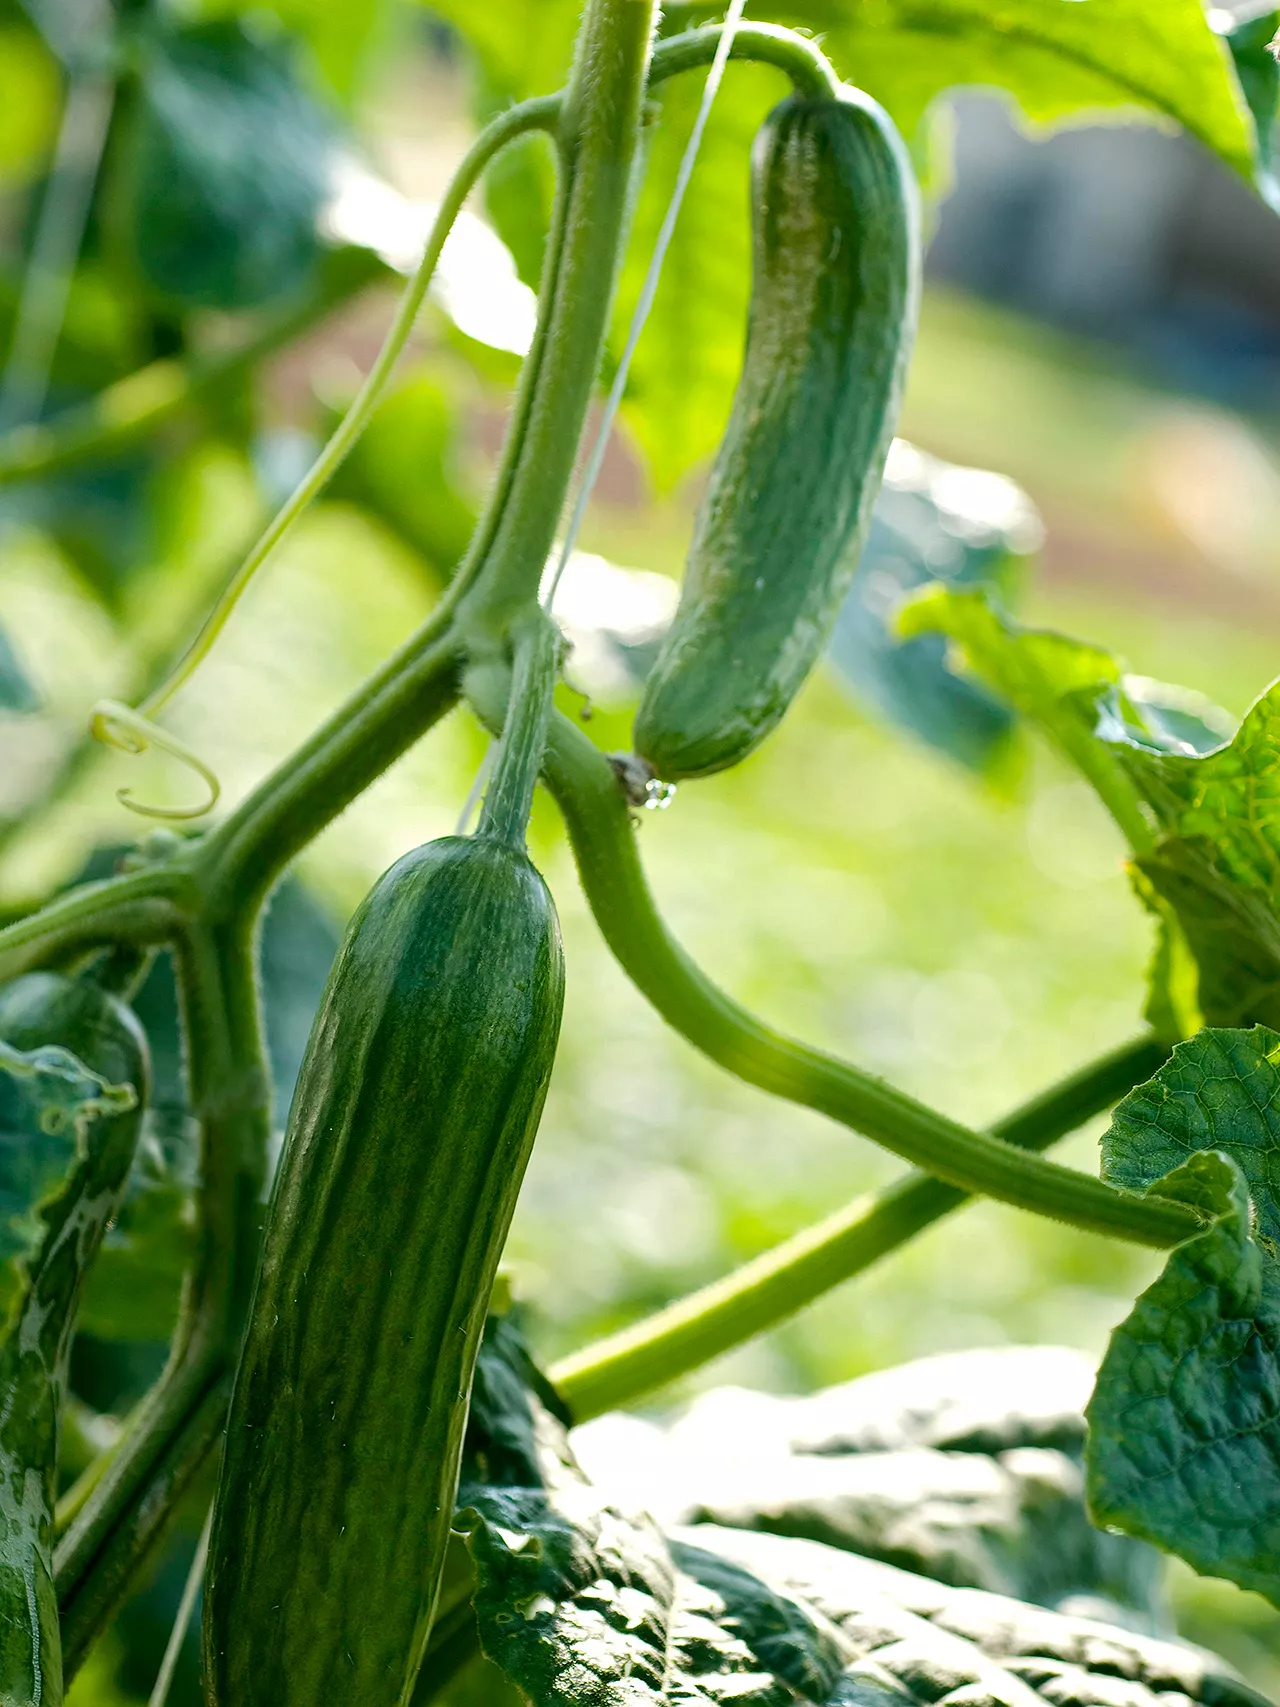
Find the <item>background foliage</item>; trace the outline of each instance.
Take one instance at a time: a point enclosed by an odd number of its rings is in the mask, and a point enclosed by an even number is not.
[[[93,29],[52,0],[0,3],[0,349],[11,349],[67,91],[114,65],[118,86],[43,404],[52,420],[143,368],[153,397],[196,374],[190,402],[146,438],[121,430],[112,453],[18,485],[22,435],[0,448],[0,906],[17,913],[50,886],[107,868],[138,827],[117,806],[118,762],[86,753],[81,732],[96,697],[136,695],[161,666],[348,399],[386,321],[394,278],[477,117],[563,81],[577,0],[128,5]],[[966,1120],[983,1121],[1139,1025],[1152,931],[1126,889],[1119,838],[1088,791],[1046,747],[1026,741],[979,777],[893,728],[834,667],[815,680],[775,741],[739,771],[681,791],[673,810],[642,825],[644,853],[669,918],[708,968],[766,1017],[840,1050]],[[1139,363],[933,287],[902,430],[931,453],[1013,475],[1048,517],[1045,575],[1025,580],[1024,611],[1119,650],[1144,674],[1193,685],[1237,717],[1275,673],[1277,559],[1264,519],[1280,520],[1275,422],[1182,394]],[[698,1283],[893,1173],[892,1163],[805,1111],[761,1101],[668,1036],[608,961],[582,905],[551,807],[540,804],[534,843],[565,920],[570,976],[565,1036],[549,1109],[509,1252],[540,1354],[553,1355]],[[357,454],[266,573],[173,719],[216,767],[232,800],[315,724],[421,617],[461,551],[489,470],[538,267],[553,178],[544,143],[529,142],[493,175],[485,210],[514,261],[488,291],[480,236],[456,257],[393,393]],[[1237,178],[1255,173],[1255,132],[1268,141],[1276,81],[1256,50],[1237,81],[1196,0],[819,1],[774,11],[759,0],[750,13],[820,31],[837,66],[890,107],[935,192],[948,185],[947,89],[981,84],[1029,123],[1181,124]],[[1157,1263],[1142,1254],[981,1205],[703,1377],[791,1391],[940,1349],[1010,1340],[1063,1342],[1095,1353]],[[676,576],[700,477],[729,409],[748,289],[747,158],[755,125],[781,90],[774,73],[737,67],[713,120],[584,544],[615,562]],[[156,1372],[182,1269],[191,1160],[165,964],[142,997],[160,1059],[149,1141],[89,1300],[73,1372],[81,1409],[68,1451],[69,1475]],[[452,827],[485,743],[462,712],[328,831],[272,905],[264,970],[280,1116],[340,923],[378,872],[411,844]],[[1154,471],[1188,441],[1251,480],[1262,519],[1229,564],[1187,535]],[[194,1534],[127,1613],[75,1688],[84,1707],[146,1698]],[[1280,1641],[1260,1601],[1186,1576],[1179,1588],[1185,1626],[1275,1686]],[[654,126],[616,313],[615,355],[693,114],[694,90],[672,83]],[[255,377],[221,355],[278,317],[312,318],[339,293],[353,301]],[[592,676],[582,656],[601,744],[628,745],[626,670]],[[185,786],[150,760],[126,780],[153,797]],[[714,14],[688,3],[668,8],[668,31]],[[1097,1164],[1088,1134],[1067,1150],[1078,1165]],[[191,1656],[178,1685],[195,1699]]]

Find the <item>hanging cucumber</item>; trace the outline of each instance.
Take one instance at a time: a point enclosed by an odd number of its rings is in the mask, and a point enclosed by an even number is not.
[[[635,750],[659,777],[674,780],[724,770],[747,756],[780,721],[826,643],[859,557],[890,444],[914,333],[919,289],[918,213],[911,167],[892,121],[873,100],[847,88],[835,99],[792,98],[779,105],[762,127],[753,158],[754,274],[744,365],[728,428],[698,518],[676,617],[648,682],[635,723]]]
[[[14,1276],[0,1355],[0,1700],[8,1707],[61,1707],[63,1687],[57,1604],[52,1575],[52,1534],[59,1424],[78,1297],[83,1277],[122,1198],[150,1080],[146,1038],[130,1009],[96,983],[53,973],[33,973],[0,988],[0,1100],[9,1216],[2,1232]]]
[[[352,920],[322,1000],[293,1102],[228,1429],[206,1587],[205,1652],[211,1699],[230,1707],[320,1707],[334,1701],[406,1702],[425,1648],[449,1533],[472,1376],[496,1269],[540,1116],[555,1053],[564,993],[559,927],[550,894],[524,851],[524,830],[544,746],[556,644],[541,618],[519,660],[499,762],[476,836],[439,839],[405,856],[380,879]]]

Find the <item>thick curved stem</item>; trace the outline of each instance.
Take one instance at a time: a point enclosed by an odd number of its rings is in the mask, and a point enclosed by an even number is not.
[[[1193,1235],[1203,1225],[1198,1216],[1179,1205],[1123,1192],[1077,1170],[1062,1167],[989,1135],[970,1130],[875,1077],[769,1028],[714,985],[672,938],[658,912],[640,865],[627,808],[609,761],[565,717],[553,717],[543,774],[565,817],[585,894],[608,944],[630,978],[667,1021],[699,1049],[747,1083],[830,1116],[951,1186],[992,1197],[1075,1226],[1156,1248],[1168,1248]],[[488,721],[503,701],[502,681],[475,673],[469,680],[475,703]]]
[[[778,25],[741,23],[736,30],[729,56],[731,60],[770,64],[787,75],[799,93],[819,98],[833,96],[840,88],[840,79],[816,42]],[[687,71],[708,66],[715,57],[723,27],[716,23],[661,40],[654,49],[647,86],[651,91],[670,78]]]
[[[60,1605],[72,1637],[63,1636],[73,1667],[117,1609],[162,1538],[168,1521],[219,1437],[228,1399],[232,1366],[253,1283],[265,1176],[270,1096],[255,975],[252,930],[242,919],[218,931],[193,930],[178,941],[176,952],[190,1103],[201,1129],[201,1182],[198,1197],[198,1240],[168,1367],[55,1549],[55,1569]]]
[[[58,1548],[56,1570],[65,1680],[69,1682],[122,1605],[136,1587],[140,1575],[154,1559],[167,1534],[171,1520],[222,1438],[230,1394],[230,1375],[224,1371],[216,1373],[205,1385],[194,1389],[187,1411],[165,1435],[163,1445],[151,1464],[144,1497],[134,1499],[121,1509],[118,1522],[106,1533],[87,1570],[75,1575],[63,1564],[63,1547]]]
[[[558,668],[559,649],[558,634],[549,619],[535,606],[515,636],[511,694],[500,745],[481,815],[477,833],[497,839],[518,850],[524,849],[533,796],[545,750],[547,729]]]
[[[645,1319],[554,1364],[548,1374],[578,1422],[635,1401],[778,1324],[823,1294],[863,1271],[972,1198],[966,1192],[915,1171],[885,1189],[860,1198],[713,1283]],[[1171,1051],[1152,1036],[1136,1040],[1074,1074],[990,1127],[991,1135],[1034,1152],[1044,1149],[1106,1108],[1155,1072]]]
[[[0,931],[0,983],[29,971],[93,948],[126,944],[143,948],[161,945],[175,937],[198,904],[183,873],[175,867],[150,869],[78,887]]]

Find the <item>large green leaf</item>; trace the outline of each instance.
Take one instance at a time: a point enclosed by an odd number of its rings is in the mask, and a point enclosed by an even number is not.
[[[1265,1106],[1277,1094],[1276,1033],[1206,1032],[1178,1049],[1171,1064],[1122,1104],[1104,1147],[1105,1176],[1192,1204],[1212,1217],[1205,1230],[1173,1251],[1163,1272],[1112,1337],[1089,1408],[1088,1470],[1090,1502],[1097,1521],[1158,1543],[1207,1575],[1225,1577],[1280,1604],[1280,1270],[1268,1228],[1276,1223],[1276,1204],[1265,1178],[1273,1144]],[[1171,1155],[1185,1155],[1197,1135],[1214,1149],[1198,1148],[1169,1172],[1161,1172]],[[1240,1155],[1261,1187],[1253,1192],[1233,1157]]]
[[[1009,619],[984,588],[965,589],[937,583],[908,602],[898,614],[897,629],[903,639],[940,632],[952,640],[957,664],[978,676],[1026,720],[1040,726],[1091,782],[1133,844],[1140,845],[1149,837],[1135,788],[1116,753],[1096,737],[1097,703],[1104,692],[1121,684],[1120,662],[1107,652],[1052,631],[1027,628]]]
[[[595,1482],[625,1490],[665,1523],[702,1521],[819,1541],[960,1587],[981,1588],[1068,1612],[1157,1629],[1164,1626],[1163,1562],[1153,1549],[1092,1527],[1083,1500],[1084,1408],[1095,1370],[1085,1355],[1064,1348],[1010,1346],[927,1358],[797,1399],[729,1388],[705,1394],[667,1430],[619,1416],[588,1423],[572,1436],[574,1451]]]
[[[951,88],[979,86],[1004,90],[1032,122],[1049,125],[1096,114],[1134,116],[1181,125],[1246,178],[1256,173],[1254,124],[1224,45],[1209,27],[1199,0],[916,0],[757,0],[750,15],[817,31],[840,73],[878,97],[913,141],[933,100]],[[663,489],[710,453],[727,413],[740,357],[749,268],[747,159],[750,137],[768,105],[784,91],[780,77],[734,66],[712,120],[629,391],[625,416]],[[580,9],[575,0],[514,0],[479,6],[468,0],[427,0],[463,37],[481,67],[481,105],[486,115],[502,102],[555,89],[564,81]],[[624,314],[636,295],[701,83],[694,75],[665,89],[620,298]],[[499,173],[489,211],[530,282],[539,248],[529,217],[543,218],[549,203],[550,166],[544,154],[527,150]],[[664,34],[718,15],[723,6],[676,3],[664,8]]]
[[[1159,826],[1160,840],[1135,863],[1153,890],[1176,914],[1200,970],[1198,1004],[1208,1024],[1229,1025],[1249,1020],[1280,1024],[1280,783],[1277,779],[1277,756],[1280,751],[1280,684],[1269,689],[1250,709],[1232,740],[1203,755],[1160,751],[1112,705],[1104,705],[1100,728]]]
[[[455,1529],[466,1536],[472,1564],[451,1547],[439,1614],[415,1700],[426,1701],[467,1663],[476,1626],[484,1651],[534,1707],[658,1707],[662,1702],[807,1701],[839,1707],[1038,1707],[1155,1707],[1172,1699],[1231,1707],[1260,1707],[1260,1700],[1226,1665],[1201,1651],[988,1592],[956,1587],[808,1540],[682,1519],[676,1509],[695,1434],[704,1454],[735,1458],[771,1476],[779,1449],[879,1457],[916,1450],[1028,1461],[1041,1453],[1079,1453],[1092,1366],[1081,1354],[1050,1347],[1009,1347],[935,1357],[794,1400],[732,1389],[704,1396],[669,1433],[670,1457],[653,1459],[654,1426],[629,1417],[601,1418],[566,1436],[556,1399],[530,1361],[514,1319],[490,1317],[480,1352]],[[502,1700],[493,1668],[474,1682],[486,1701]],[[635,1479],[636,1463],[648,1460],[655,1479],[647,1490]],[[613,1426],[616,1450],[600,1458],[600,1430]],[[580,1445],[600,1474],[585,1476],[573,1449]]]
[[[844,1707],[912,1707],[950,1701],[972,1707],[1034,1707],[1037,1702],[1093,1707],[1153,1707],[1171,1697],[1223,1707],[1257,1707],[1260,1699],[1223,1664],[1198,1651],[972,1589],[958,1589],[812,1541],[703,1524],[671,1530],[582,1477],[560,1438],[538,1456],[539,1476],[517,1485],[468,1481],[460,1489],[458,1524],[466,1533],[475,1575],[474,1606],[482,1648],[535,1707],[658,1707],[667,1702],[789,1704],[800,1701]]]
[[[1254,124],[1259,166],[1259,187],[1271,206],[1280,208],[1280,186],[1274,172],[1274,137],[1277,109],[1280,104],[1280,66],[1271,50],[1280,28],[1280,11],[1272,10],[1255,17],[1238,19],[1224,33],[1223,38],[1231,55],[1234,68]],[[1214,21],[1227,15],[1218,10]]]
[[[976,0],[757,0],[750,15],[821,33],[825,49],[843,76],[877,96],[909,134],[937,94],[961,85],[1005,89],[1032,121],[1049,124],[1087,112],[1120,110],[1175,121],[1247,177],[1254,172],[1254,138],[1248,108],[1231,73],[1229,55],[1210,27],[1199,0],[1000,0],[995,6]],[[563,80],[580,9],[575,0],[510,0],[478,7],[465,0],[428,0],[429,8],[450,21],[478,55],[496,84],[515,94],[547,92]],[[724,10],[721,5],[675,0],[664,8],[664,34],[699,22]]]
[[[821,32],[825,48],[843,76],[876,95],[909,135],[935,96],[958,85],[1006,90],[1030,121],[1048,125],[1085,114],[1118,110],[1175,121],[1246,177],[1254,175],[1254,138],[1248,111],[1231,73],[1229,56],[1211,29],[1198,0],[944,0],[783,0],[782,5],[755,7],[755,15]],[[668,10],[668,25],[709,14],[710,6],[674,4]]]
[[[1200,1152],[1212,1150],[1226,1154],[1243,1175],[1253,1206],[1256,1232],[1264,1244],[1280,1253],[1280,1035],[1262,1025],[1249,1030],[1207,1029],[1177,1048],[1151,1081],[1130,1092],[1117,1108],[1102,1142],[1103,1171],[1110,1181],[1132,1191],[1146,1191]]]
[[[1280,685],[1257,700],[1231,739],[1225,739],[1222,716],[1195,695],[1125,675],[1118,659],[1063,635],[1023,628],[1004,616],[981,591],[965,592],[939,587],[928,590],[902,611],[898,625],[904,634],[943,631],[960,647],[964,661],[1030,720],[1039,724],[1091,782],[1131,842],[1136,887],[1162,924],[1162,941],[1154,969],[1152,1016],[1166,1033],[1187,1032],[1199,1024],[1280,1023],[1280,797],[1276,761],[1280,740]],[[1188,953],[1195,964],[1194,989],[1185,989]]]
[[[641,1516],[629,1517],[594,1498],[586,1484],[570,1484],[556,1501],[541,1489],[476,1491],[469,1542],[477,1579],[475,1606],[484,1649],[536,1707],[559,1707],[560,1703],[706,1700],[785,1705],[797,1694],[769,1669],[734,1626],[746,1595],[732,1608],[724,1596],[680,1567],[658,1527]],[[805,1613],[761,1591],[754,1611],[762,1628],[798,1627]],[[823,1692],[803,1690],[810,1699],[826,1700],[840,1672],[833,1644],[829,1640]],[[823,1636],[811,1622],[808,1645],[816,1651]]]
[[[976,682],[947,669],[943,636],[925,633],[903,642],[893,623],[905,597],[934,580],[953,586],[985,585],[1007,602],[1017,595],[1029,562],[1042,540],[1042,524],[1028,496],[1004,476],[942,462],[899,439],[894,441],[857,573],[832,635],[828,656],[854,697],[893,723],[979,772],[998,776],[1008,763],[1015,723],[1008,707]]]
[[[0,1041],[0,1312],[7,1308],[23,1283],[23,1264],[39,1250],[47,1232],[45,1210],[59,1196],[86,1155],[89,1130],[101,1116],[123,1113],[137,1104],[137,1096],[132,1086],[111,1086],[65,1048],[50,1045],[27,1053]]]
[[[692,467],[710,456],[722,435],[742,361],[751,276],[750,151],[757,128],[784,90],[776,72],[748,66],[738,67],[706,126],[698,162],[676,225],[653,311],[633,362],[622,417],[640,447],[657,488],[667,490]],[[699,79],[680,78],[662,88],[657,118],[646,134],[644,178],[621,282],[611,341],[614,356],[621,351],[702,93]]]
[[[706,1558],[734,1566],[780,1601],[797,1604],[836,1633],[844,1666],[830,1701],[861,1707],[906,1707],[943,1702],[985,1707],[1034,1707],[1040,1702],[1081,1707],[1154,1707],[1172,1696],[1228,1707],[1228,1703],[1258,1707],[1262,1700],[1221,1662],[1205,1653],[1096,1622],[1063,1616],[994,1594],[959,1589],[807,1541],[701,1526],[676,1532],[673,1546],[682,1565],[710,1578]]]

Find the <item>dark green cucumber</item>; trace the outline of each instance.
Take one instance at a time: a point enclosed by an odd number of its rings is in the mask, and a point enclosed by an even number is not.
[[[405,857],[380,880],[353,919],[326,990],[294,1097],[231,1414],[216,1511],[205,1603],[205,1654],[210,1697],[222,1707],[326,1707],[337,1701],[392,1707],[408,1698],[423,1653],[449,1530],[473,1369],[496,1267],[537,1127],[554,1056],[564,994],[558,920],[546,885],[521,850],[484,834],[436,841]]]
[[[33,973],[0,988],[0,1042],[7,1046],[5,1076],[42,1073],[65,1087],[69,1167],[33,1207],[32,1233],[0,1346],[0,1701],[7,1707],[61,1707],[63,1684],[56,1595],[52,1575],[52,1537],[59,1424],[77,1301],[84,1274],[119,1206],[132,1160],[150,1081],[146,1038],[130,1010],[96,983],[51,973]]]
[[[919,288],[918,215],[911,167],[893,123],[875,102],[847,89],[836,99],[789,99],[776,108],[762,128],[753,157],[754,275],[744,365],[730,421],[699,515],[678,610],[648,682],[635,724],[635,749],[657,775],[672,781],[725,769],[747,756],[777,725],[821,653],[857,564],[894,428],[915,326]]]

